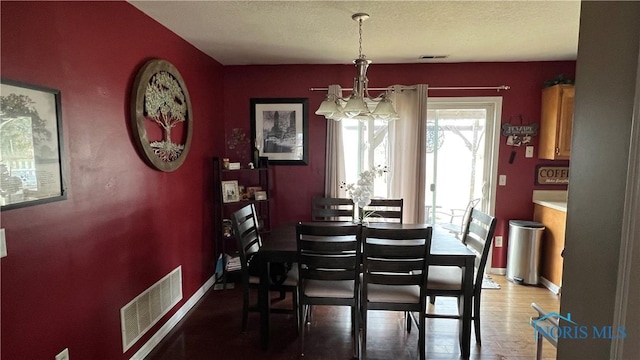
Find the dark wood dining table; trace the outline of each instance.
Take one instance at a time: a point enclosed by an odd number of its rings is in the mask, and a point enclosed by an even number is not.
[[[431,250],[432,265],[457,266],[463,268],[463,285],[464,295],[459,304],[462,317],[460,324],[459,338],[462,358],[469,358],[470,354],[473,286],[475,254],[465,246],[449,232],[437,226],[433,226]],[[274,262],[297,262],[296,224],[285,224],[275,228],[268,234],[263,237],[263,244],[255,259],[259,262],[261,268],[260,275],[260,284],[258,292],[258,304],[260,315],[260,329],[261,347],[266,350],[269,346],[270,328],[269,263]],[[409,228],[424,227],[424,224],[372,223],[367,227],[398,228]]]

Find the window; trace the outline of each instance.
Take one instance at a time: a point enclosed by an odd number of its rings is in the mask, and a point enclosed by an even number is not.
[[[388,145],[388,139],[389,127],[388,122],[380,120],[370,121],[363,121],[352,119],[343,119],[341,123],[343,134],[343,146],[345,158],[346,177],[345,182],[349,183],[353,183],[357,182],[359,174],[363,171],[371,169],[377,166],[388,166],[390,157]],[[387,198],[389,193],[388,184],[388,179],[385,177],[377,177],[374,183],[374,197]]]

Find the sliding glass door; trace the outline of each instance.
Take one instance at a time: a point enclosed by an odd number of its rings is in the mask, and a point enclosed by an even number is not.
[[[492,214],[495,207],[499,130],[501,107],[501,97],[486,97],[484,98],[429,98],[428,103],[427,125],[426,204],[426,214],[428,223],[461,223],[464,210],[470,201],[477,199],[478,203],[476,207]]]

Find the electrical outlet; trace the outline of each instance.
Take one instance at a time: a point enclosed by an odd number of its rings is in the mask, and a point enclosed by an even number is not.
[[[534,147],[532,146],[526,146],[526,150],[525,155],[526,158],[532,158],[533,156]]]
[[[507,179],[506,175],[499,175],[499,186],[506,186],[506,183]]]
[[[496,248],[502,247],[503,245],[503,237],[501,236],[495,236],[495,241],[494,243]]]
[[[55,356],[55,360],[70,360],[69,357],[69,352],[68,348],[65,348],[65,349]]]

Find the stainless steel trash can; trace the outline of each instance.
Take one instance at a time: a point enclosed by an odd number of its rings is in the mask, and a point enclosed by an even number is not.
[[[544,225],[538,222],[519,220],[509,220],[509,235],[506,278],[511,281],[520,284],[537,285],[539,282],[539,278],[542,236],[545,229]]]

